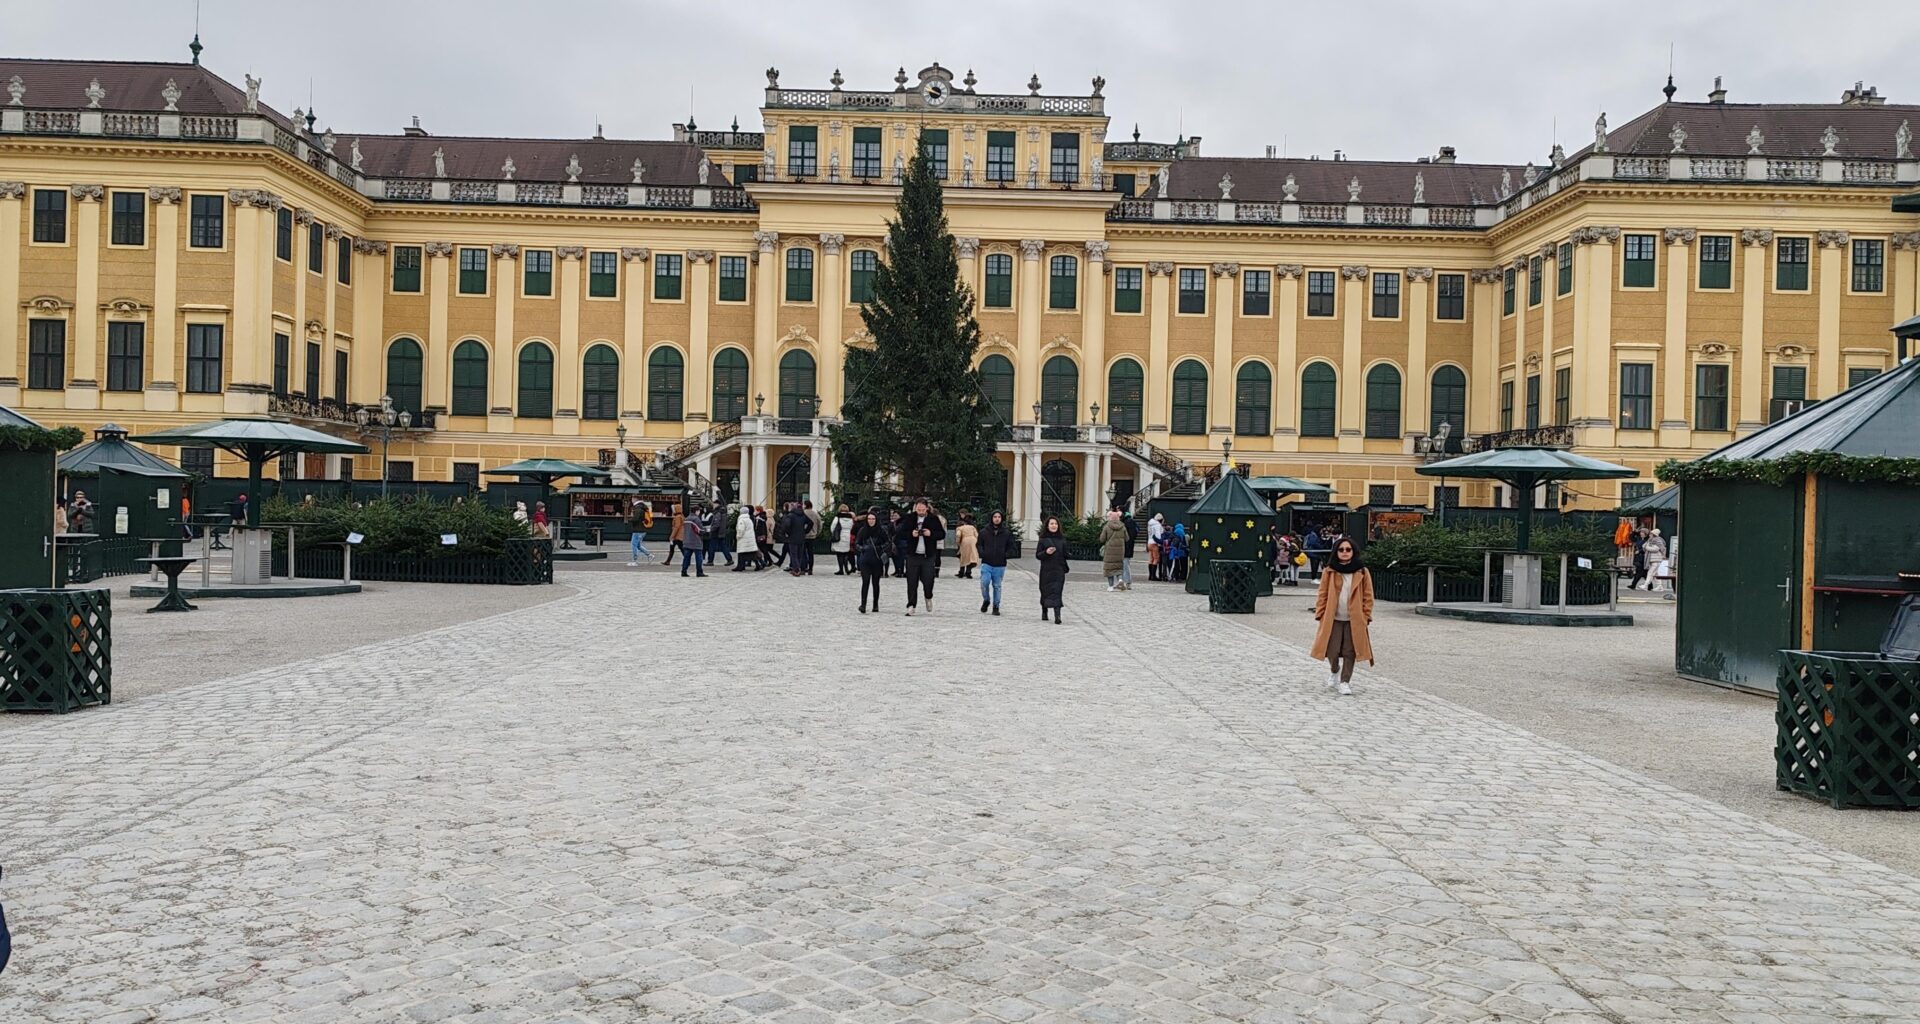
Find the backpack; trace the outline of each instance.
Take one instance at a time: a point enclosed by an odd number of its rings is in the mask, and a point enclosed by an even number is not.
[[[772,538],[774,543],[785,543],[787,533],[785,516],[776,517],[772,526]]]

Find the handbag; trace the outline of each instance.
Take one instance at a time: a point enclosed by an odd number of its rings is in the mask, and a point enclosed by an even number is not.
[[[1297,553],[1293,556],[1292,563],[1296,566],[1304,566],[1308,564],[1308,559],[1304,553]]]

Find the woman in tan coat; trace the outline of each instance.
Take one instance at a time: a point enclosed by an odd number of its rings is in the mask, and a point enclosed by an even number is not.
[[[955,531],[957,542],[959,567],[956,573],[956,578],[973,578],[975,568],[981,561],[978,550],[979,531],[973,520],[973,513],[969,510],[960,513],[960,524]]]
[[[1331,667],[1328,685],[1342,695],[1351,695],[1350,681],[1357,660],[1365,658],[1371,666],[1374,662],[1370,643],[1369,628],[1374,608],[1374,594],[1370,571],[1362,564],[1353,541],[1343,537],[1335,545],[1321,576],[1315,607],[1318,629],[1311,653],[1314,658],[1325,658]]]

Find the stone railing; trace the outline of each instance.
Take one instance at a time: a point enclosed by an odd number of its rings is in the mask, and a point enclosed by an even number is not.
[[[1767,181],[1818,181],[1821,176],[1821,165],[1818,159],[1768,159],[1765,166]]]
[[[1180,147],[1172,144],[1141,142],[1111,142],[1103,144],[1104,159],[1108,162],[1121,161],[1170,162],[1181,157]]]
[[[1697,158],[1691,161],[1692,176],[1697,179],[1720,180],[1739,180],[1744,178],[1746,173],[1746,161],[1741,158]]]
[[[1098,116],[1104,114],[1104,96],[1053,96],[1002,94],[980,94],[957,91],[950,95],[941,109],[947,111],[981,111],[1001,113],[1025,113],[1054,116]],[[918,96],[918,92],[905,90],[887,92],[776,88],[765,91],[765,107],[807,110],[838,109],[909,109]]]
[[[1493,449],[1520,447],[1544,447],[1567,448],[1574,444],[1574,435],[1571,426],[1547,425],[1533,428],[1525,428],[1480,434],[1468,445],[1462,445],[1468,450],[1481,451]]]
[[[765,134],[760,132],[718,131],[705,131],[695,130],[687,133],[686,140],[701,148],[722,149],[743,149],[757,151],[762,150],[765,144]]]
[[[1897,180],[1896,167],[1893,163],[1884,161],[1847,160],[1842,163],[1842,180],[1852,183],[1893,183]]]
[[[103,120],[103,134],[123,136],[154,137],[159,135],[159,116],[154,114],[128,113],[108,113]]]
[[[625,206],[630,204],[630,187],[613,185],[584,185],[581,190],[581,204],[592,206]]]
[[[1664,179],[1668,177],[1670,166],[1667,158],[1655,157],[1618,157],[1614,164],[1614,176],[1623,179]]]
[[[1346,220],[1346,206],[1339,204],[1315,203],[1302,203],[1300,207],[1300,220],[1305,223],[1340,223]]]
[[[495,183],[486,181],[456,181],[451,183],[450,194],[451,202],[495,202],[498,198],[498,188]]]

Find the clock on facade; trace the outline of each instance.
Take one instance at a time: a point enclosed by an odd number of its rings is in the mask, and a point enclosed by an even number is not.
[[[945,102],[950,91],[950,87],[945,81],[933,80],[924,84],[922,90],[923,97],[929,106],[940,106]]]

